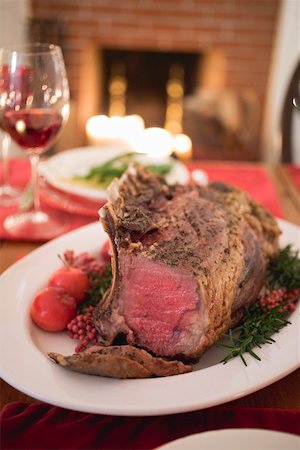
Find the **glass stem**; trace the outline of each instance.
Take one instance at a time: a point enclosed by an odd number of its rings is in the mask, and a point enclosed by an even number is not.
[[[9,154],[8,156],[9,150],[9,140],[10,140],[9,136],[5,133],[3,133],[2,140],[2,155],[3,175],[3,187],[4,189],[9,187]]]
[[[41,210],[40,206],[39,185],[38,164],[39,166],[39,155],[35,154],[29,154],[29,156],[31,167],[31,179],[32,189],[33,201],[33,205],[35,212],[39,212]]]

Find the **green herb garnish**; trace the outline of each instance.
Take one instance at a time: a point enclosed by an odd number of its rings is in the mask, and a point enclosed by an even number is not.
[[[120,178],[127,169],[130,162],[134,160],[138,155],[134,152],[129,152],[120,155],[109,160],[102,164],[92,167],[86,175],[82,176],[77,176],[73,177],[74,180],[91,181],[100,185],[104,187],[108,186],[114,178]],[[165,164],[150,164],[145,166],[149,170],[157,174],[162,176],[167,174],[171,171],[172,165],[163,163]],[[138,165],[140,164],[137,161],[134,162]]]
[[[279,287],[284,287],[290,290],[295,289],[300,289],[300,265],[299,252],[292,249],[291,245],[288,245],[280,251],[277,257],[270,263],[267,279],[267,285],[268,289],[275,289]]]
[[[96,306],[103,297],[106,291],[110,288],[112,281],[112,271],[111,266],[109,263],[101,275],[95,272],[89,272],[89,278],[91,286],[87,294],[86,300],[80,304],[78,309],[80,314],[89,306]]]
[[[166,164],[156,165],[150,164],[152,165],[147,165],[146,168],[150,171],[159,175],[163,176],[169,173],[171,169],[171,165],[170,164]]]
[[[289,311],[283,310],[284,302],[267,311],[263,310],[258,301],[245,310],[244,320],[242,324],[224,335],[225,342],[219,342],[216,346],[228,349],[228,355],[221,361],[225,364],[230,360],[238,356],[242,359],[243,363],[247,366],[244,354],[247,353],[256,359],[260,360],[259,356],[253,351],[254,347],[260,347],[264,344],[271,344],[275,342],[272,336],[290,323],[286,318]],[[298,257],[298,252],[294,251],[289,245],[280,251],[277,257],[269,265],[266,284],[266,288],[271,291],[281,288],[285,288],[289,291],[296,289],[300,289],[300,260]]]
[[[258,303],[254,303],[250,308],[246,309],[245,314],[245,319],[242,325],[230,331],[226,336],[227,342],[223,344],[219,343],[218,346],[228,349],[228,355],[221,361],[224,363],[237,356],[241,358],[244,364],[247,366],[247,364],[243,354],[248,353],[257,360],[261,359],[252,349],[257,346],[260,348],[264,344],[271,344],[276,341],[271,337],[291,322],[285,319],[286,313],[285,311],[281,311],[282,305],[278,306],[266,312],[262,311]]]

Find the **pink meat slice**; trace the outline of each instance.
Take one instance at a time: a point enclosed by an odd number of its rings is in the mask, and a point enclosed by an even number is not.
[[[181,322],[188,314],[198,309],[199,298],[198,291],[198,285],[194,278],[188,273],[173,270],[166,266],[141,256],[133,256],[122,252],[119,259],[120,269],[123,280],[120,291],[120,298],[122,298],[124,318],[131,332],[128,341],[137,345],[151,349],[155,353],[161,353],[161,348],[165,354],[174,352],[180,336]]]

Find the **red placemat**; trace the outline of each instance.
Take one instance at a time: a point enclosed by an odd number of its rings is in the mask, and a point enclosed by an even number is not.
[[[293,181],[295,186],[300,193],[300,166],[292,165],[288,165],[286,168],[289,174]]]
[[[13,403],[6,406],[1,412],[1,450],[12,449],[104,449],[108,450],[115,449],[129,450],[140,449],[153,449],[169,441],[192,434],[212,430],[228,428],[259,428],[299,434],[300,412],[295,410],[241,407],[216,407],[206,410],[174,415],[143,417],[125,417],[100,415],[76,412],[53,406],[44,403],[40,404]]]
[[[262,204],[273,214],[278,217],[282,217],[282,212],[276,191],[266,169],[262,166],[251,164],[245,164],[225,163],[220,164],[212,163],[194,162],[187,165],[190,170],[198,169],[202,169],[206,171],[208,175],[209,181],[224,181],[248,192],[251,197]],[[53,198],[49,193],[49,186],[46,184],[41,193],[42,206],[45,211],[54,212],[68,225],[68,231],[97,220],[97,211],[104,203],[92,201],[58,191],[53,189]],[[10,161],[11,169],[11,181],[13,185],[23,188],[25,188],[29,180],[30,174],[30,168],[28,160],[24,159],[14,159]],[[16,212],[17,207],[11,207],[7,208],[0,208],[0,238],[15,239],[4,230],[2,225],[5,217],[9,214]],[[21,239],[26,240],[33,240],[31,236],[26,235]],[[0,179],[2,168],[0,163]],[[93,216],[93,209],[95,213]]]
[[[247,192],[255,200],[260,203],[274,215],[278,217],[283,217],[282,211],[277,193],[267,170],[262,166],[256,164],[244,163],[216,163],[195,162],[187,164],[190,170],[200,169],[204,170],[207,174],[210,182],[217,181],[222,181],[230,184]]]
[[[98,220],[98,210],[103,204],[103,202],[92,202],[87,199],[77,198],[74,196],[65,194],[53,189],[53,197],[50,199],[49,186],[41,185],[41,204],[43,211],[51,213],[55,212],[58,219],[67,225],[67,232],[87,224]],[[22,158],[20,159],[14,159],[10,160],[10,181],[13,186],[25,189],[30,179],[30,165],[28,159]],[[16,213],[18,209],[17,206],[11,206],[9,207],[0,207],[0,238],[11,240],[16,240],[13,236],[9,235],[3,227],[3,222],[7,215]],[[24,235],[17,240],[32,241],[36,240],[43,241],[42,239],[35,239],[31,236]],[[0,179],[2,179],[2,164],[0,164]]]

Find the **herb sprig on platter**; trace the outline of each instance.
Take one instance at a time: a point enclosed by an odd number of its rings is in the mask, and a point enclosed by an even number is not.
[[[269,267],[267,282],[267,287],[270,289],[275,289],[279,287],[284,287],[289,290],[296,289],[300,289],[300,260],[298,251],[293,251],[293,250],[290,244],[280,251],[277,257],[271,263]]]
[[[95,272],[90,272],[89,278],[91,285],[89,290],[87,294],[86,300],[79,306],[79,311],[80,313],[90,306],[96,306],[102,299],[105,293],[110,287],[112,283],[112,273],[111,264],[109,263],[105,268],[102,274]]]
[[[248,354],[257,360],[261,360],[259,356],[253,351],[254,347],[260,347],[265,344],[271,344],[275,342],[274,335],[283,328],[291,323],[288,319],[288,313],[292,311],[295,307],[295,303],[299,300],[300,292],[300,265],[299,252],[295,251],[288,245],[280,251],[277,257],[273,260],[269,266],[265,289],[257,301],[245,310],[244,320],[242,324],[234,329],[229,330],[228,334],[224,336],[223,342],[219,342],[217,345],[229,351],[222,361],[224,364],[236,357],[240,357],[243,363],[248,366],[244,355]]]

